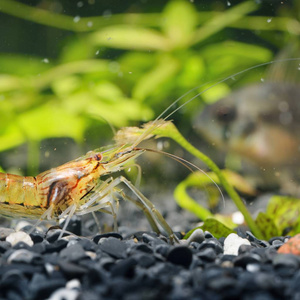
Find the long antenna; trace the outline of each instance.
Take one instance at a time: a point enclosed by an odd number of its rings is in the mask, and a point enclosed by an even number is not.
[[[209,87],[202,91],[198,93],[175,109],[165,117],[162,119],[166,120],[167,119],[184,106],[186,105],[207,91],[221,83],[224,82],[233,77],[235,77],[249,71],[257,68],[275,63],[281,62],[296,61],[300,61],[300,57],[297,58],[291,58],[275,60],[259,64],[248,68],[238,72],[219,80],[213,84],[210,83],[215,82],[213,81],[209,81],[208,83],[202,84],[191,89],[187,92],[178,98],[174,101],[160,114],[158,116],[152,123],[154,124],[176,104],[183,98],[195,90],[200,88],[208,84],[211,84]],[[155,126],[151,127],[151,125],[136,141],[133,146],[134,147],[135,147],[152,131]],[[159,122],[158,125],[156,126],[159,126]]]

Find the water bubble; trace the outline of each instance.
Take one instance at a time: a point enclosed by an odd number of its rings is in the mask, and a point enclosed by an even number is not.
[[[80,16],[75,16],[73,19],[74,24],[75,23],[78,23],[80,20]]]
[[[164,145],[162,141],[158,141],[157,144],[157,149],[161,151],[162,150],[164,149]]]
[[[272,18],[268,18],[267,21],[267,23],[270,23],[272,20]]]
[[[109,18],[113,15],[112,14],[111,10],[105,10],[102,15],[104,16],[102,17]]]
[[[115,61],[111,61],[113,62],[110,62],[108,67],[110,72],[114,73],[118,73],[120,70],[120,66],[118,62]]]
[[[42,62],[47,63],[49,63],[49,59],[48,58],[44,58],[42,61]]]
[[[243,224],[244,220],[244,217],[241,212],[237,211],[236,213],[235,211],[232,215],[232,221],[236,224]]]

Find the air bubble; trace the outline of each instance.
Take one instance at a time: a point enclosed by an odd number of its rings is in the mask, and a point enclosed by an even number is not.
[[[73,19],[74,24],[75,23],[78,23],[80,20],[80,16],[75,16]]]

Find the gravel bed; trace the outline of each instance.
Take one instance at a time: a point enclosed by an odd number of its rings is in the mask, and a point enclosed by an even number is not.
[[[51,229],[46,234],[36,232],[29,235],[23,232],[18,232],[5,228],[0,228],[0,299],[49,299],[53,300],[98,299],[124,299],[128,300],[141,299],[257,299],[300,299],[300,257],[289,254],[278,254],[277,249],[290,237],[276,237],[267,242],[256,239],[250,232],[234,234],[226,238],[215,239],[212,234],[198,230],[186,241],[182,241],[181,245],[171,245],[167,238],[152,232],[130,232],[125,228],[119,233],[98,234],[89,238],[68,232],[59,240],[60,229]],[[181,239],[181,233],[176,234]]]

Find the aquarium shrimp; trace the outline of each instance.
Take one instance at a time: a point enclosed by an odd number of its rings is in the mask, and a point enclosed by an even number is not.
[[[10,217],[29,218],[43,220],[66,219],[61,235],[65,230],[72,216],[79,215],[101,211],[112,214],[116,226],[116,205],[117,201],[115,193],[132,202],[143,211],[154,231],[160,233],[159,226],[166,232],[172,242],[180,242],[172,230],[155,206],[124,176],[113,178],[112,174],[128,168],[127,163],[150,149],[137,147],[142,141],[152,137],[154,130],[166,124],[168,118],[182,107],[196,98],[205,91],[231,78],[252,69],[272,63],[268,62],[247,69],[214,83],[208,88],[194,96],[180,105],[165,117],[169,110],[184,97],[201,86],[196,87],[186,93],[176,100],[161,113],[154,121],[147,123],[139,137],[131,133],[131,127],[121,131],[116,135],[117,145],[105,151],[98,149],[89,152],[85,155],[67,163],[44,172],[34,177],[25,177],[3,173],[0,173],[0,215]],[[119,187],[121,183],[134,193],[135,199],[127,196]],[[182,158],[167,154],[182,163],[198,168]],[[159,153],[158,149],[150,151]]]

